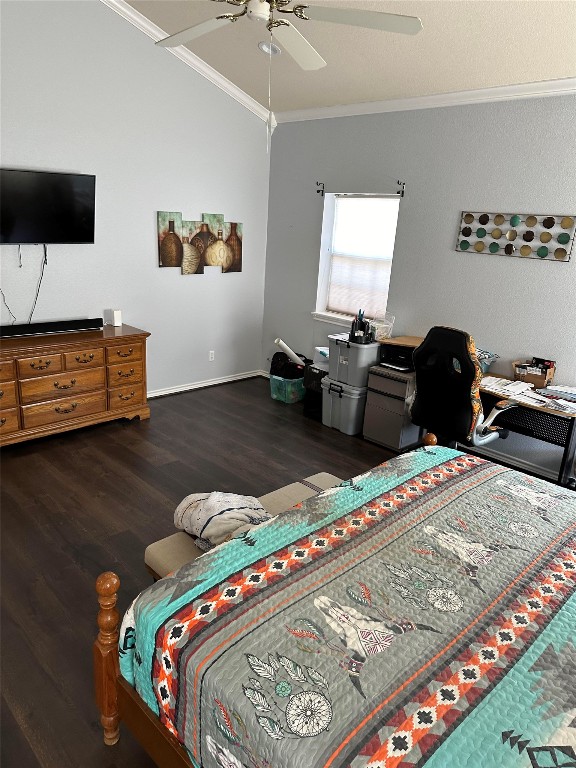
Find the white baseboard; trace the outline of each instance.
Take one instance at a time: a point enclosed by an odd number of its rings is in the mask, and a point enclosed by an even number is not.
[[[269,379],[269,373],[262,370],[242,373],[219,378],[190,383],[167,388],[149,391],[147,397],[150,399],[167,395],[180,393],[192,390],[216,385],[254,377],[263,376]]]

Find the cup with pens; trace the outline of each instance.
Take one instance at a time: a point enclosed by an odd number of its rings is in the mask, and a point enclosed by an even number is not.
[[[349,338],[350,343],[365,344],[372,343],[374,340],[374,328],[369,320],[365,319],[364,311],[360,309],[352,322]]]

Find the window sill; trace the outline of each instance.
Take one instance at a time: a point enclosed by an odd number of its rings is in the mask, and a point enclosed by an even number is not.
[[[349,328],[354,317],[350,316],[341,315],[325,312],[318,312],[316,311],[311,313],[314,320],[344,327]]]

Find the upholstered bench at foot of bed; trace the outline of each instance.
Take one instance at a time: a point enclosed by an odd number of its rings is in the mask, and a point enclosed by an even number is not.
[[[189,534],[180,531],[151,544],[145,550],[145,565],[155,579],[162,578],[172,572],[201,555],[203,551],[198,548]],[[322,472],[310,476],[301,481],[292,483],[258,498],[267,513],[274,516],[311,497],[322,491],[339,484],[343,481],[334,475]]]

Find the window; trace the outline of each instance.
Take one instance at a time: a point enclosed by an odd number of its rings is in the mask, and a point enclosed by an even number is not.
[[[386,196],[374,195],[352,195],[325,193],[316,313],[316,317],[339,315],[354,316],[361,308],[368,319],[383,314],[386,308],[400,199],[399,195]]]

